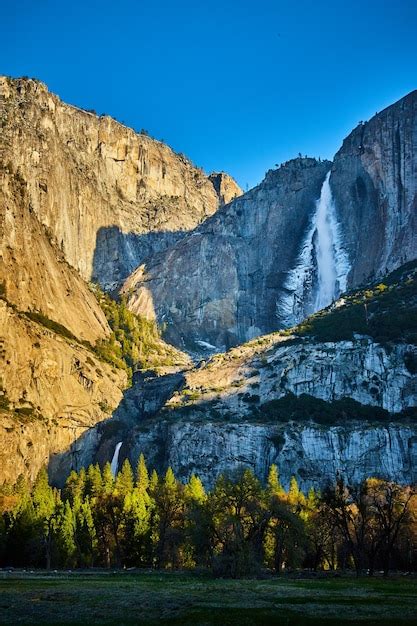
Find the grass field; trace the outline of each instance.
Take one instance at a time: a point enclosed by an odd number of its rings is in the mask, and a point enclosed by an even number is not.
[[[278,624],[286,625],[351,624],[417,624],[417,579],[405,577],[382,579],[326,578],[322,579],[272,578],[261,580],[224,580],[196,574],[149,572],[34,573],[1,571],[0,576],[0,624],[150,624],[240,626]]]

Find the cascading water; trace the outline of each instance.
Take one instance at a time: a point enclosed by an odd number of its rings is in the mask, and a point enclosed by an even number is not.
[[[340,293],[346,286],[346,273],[340,271],[346,267],[340,268],[340,253],[338,225],[336,220],[332,195],[329,182],[330,176],[329,171],[322,186],[320,198],[317,204],[316,219],[316,242],[317,282],[317,290],[315,302],[315,309],[319,310],[329,305]]]
[[[124,442],[121,442],[117,443],[111,463],[111,470],[114,477],[116,476],[118,469],[119,459],[119,455],[120,449],[123,443]]]
[[[277,314],[285,326],[291,326],[299,322],[310,314],[331,304],[346,287],[347,276],[350,269],[348,257],[343,248],[339,225],[336,216],[330,185],[330,170],[323,183],[320,196],[316,204],[316,210],[312,221],[303,243],[296,267],[288,273],[285,285],[285,295],[281,298],[277,308]]]

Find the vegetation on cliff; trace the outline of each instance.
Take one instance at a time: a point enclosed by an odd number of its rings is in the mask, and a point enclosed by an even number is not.
[[[7,299],[4,283],[0,283],[0,299],[4,300],[18,315],[27,318],[36,323],[71,341],[78,343],[94,351],[98,357],[118,368],[126,371],[130,379],[134,370],[168,366],[185,365],[188,361],[186,355],[163,341],[156,321],[134,314],[127,308],[125,297],[121,297],[120,301],[115,300],[97,286],[93,285],[93,291],[112,331],[109,337],[100,340],[93,346],[90,342],[78,339],[66,326],[48,317],[38,310],[21,311]]]
[[[352,340],[356,334],[366,335],[381,343],[396,341],[417,344],[417,261],[412,261],[384,277],[383,281],[372,286],[368,286],[344,295],[339,302],[311,316],[290,332],[298,336],[312,336],[317,340],[328,341]]]
[[[332,402],[326,401],[307,394],[296,395],[288,392],[284,397],[266,402],[253,409],[253,416],[264,421],[269,419],[275,422],[287,422],[293,420],[297,422],[312,421],[319,424],[332,425],[349,422],[356,420],[363,422],[380,423],[390,423],[397,420],[404,424],[408,420],[417,421],[417,407],[411,407],[400,413],[392,413],[378,406],[361,404],[348,396]]]
[[[96,352],[104,359],[115,366],[126,370],[130,377],[135,370],[167,366],[184,365],[187,360],[185,355],[162,340],[160,331],[155,320],[149,320],[133,313],[127,308],[125,296],[121,296],[120,301],[116,301],[98,287],[94,285],[93,289],[112,331],[109,337],[98,342],[95,347]]]
[[[417,568],[416,538],[417,497],[412,488],[373,478],[358,485],[347,486],[341,480],[321,494],[312,490],[306,495],[301,492],[294,477],[287,492],[282,486],[275,466],[271,466],[266,486],[262,485],[250,470],[242,470],[233,476],[220,476],[210,494],[206,492],[200,479],[193,474],[185,485],[177,481],[170,467],[162,477],[154,471],[150,475],[141,454],[135,474],[127,459],[115,479],[108,462],[101,471],[98,465],[72,472],[62,492],[49,486],[46,470],[41,470],[32,488],[21,477],[15,486],[3,486],[0,498],[0,561],[3,565],[61,567],[109,566],[137,566],[151,568],[209,567],[218,575],[236,577],[257,572],[264,567],[277,572],[304,566],[314,570],[323,569],[354,568],[358,574],[367,569],[372,574],[376,568],[382,568],[386,574],[391,567],[407,569]]]

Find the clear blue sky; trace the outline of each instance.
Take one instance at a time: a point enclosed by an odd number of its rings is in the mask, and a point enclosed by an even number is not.
[[[231,173],[243,187],[252,186],[261,180],[266,170],[298,153],[331,158],[345,136],[354,126],[417,87],[417,0],[302,0],[200,1],[80,0],[13,0],[1,6],[0,73],[15,76],[27,75],[41,79],[65,101],[111,115],[138,129],[143,128],[188,156],[207,171],[223,169]]]

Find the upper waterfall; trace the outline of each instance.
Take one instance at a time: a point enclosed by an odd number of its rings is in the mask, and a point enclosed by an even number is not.
[[[341,235],[330,185],[330,178],[331,172],[329,170],[322,185],[320,196],[316,203],[315,213],[303,242],[296,266],[288,273],[285,285],[286,293],[277,306],[277,313],[286,326],[294,325],[312,313],[329,305],[346,289],[348,273],[350,269],[350,263],[346,252],[343,247]]]
[[[322,187],[320,197],[317,203],[317,208],[315,218],[315,225],[316,239],[315,243],[317,270],[317,282],[315,302],[315,309],[319,310],[329,305],[340,293],[346,289],[346,278],[349,267],[346,256],[340,245],[340,238],[338,225],[335,215],[335,211],[329,179],[331,174],[329,170]]]

